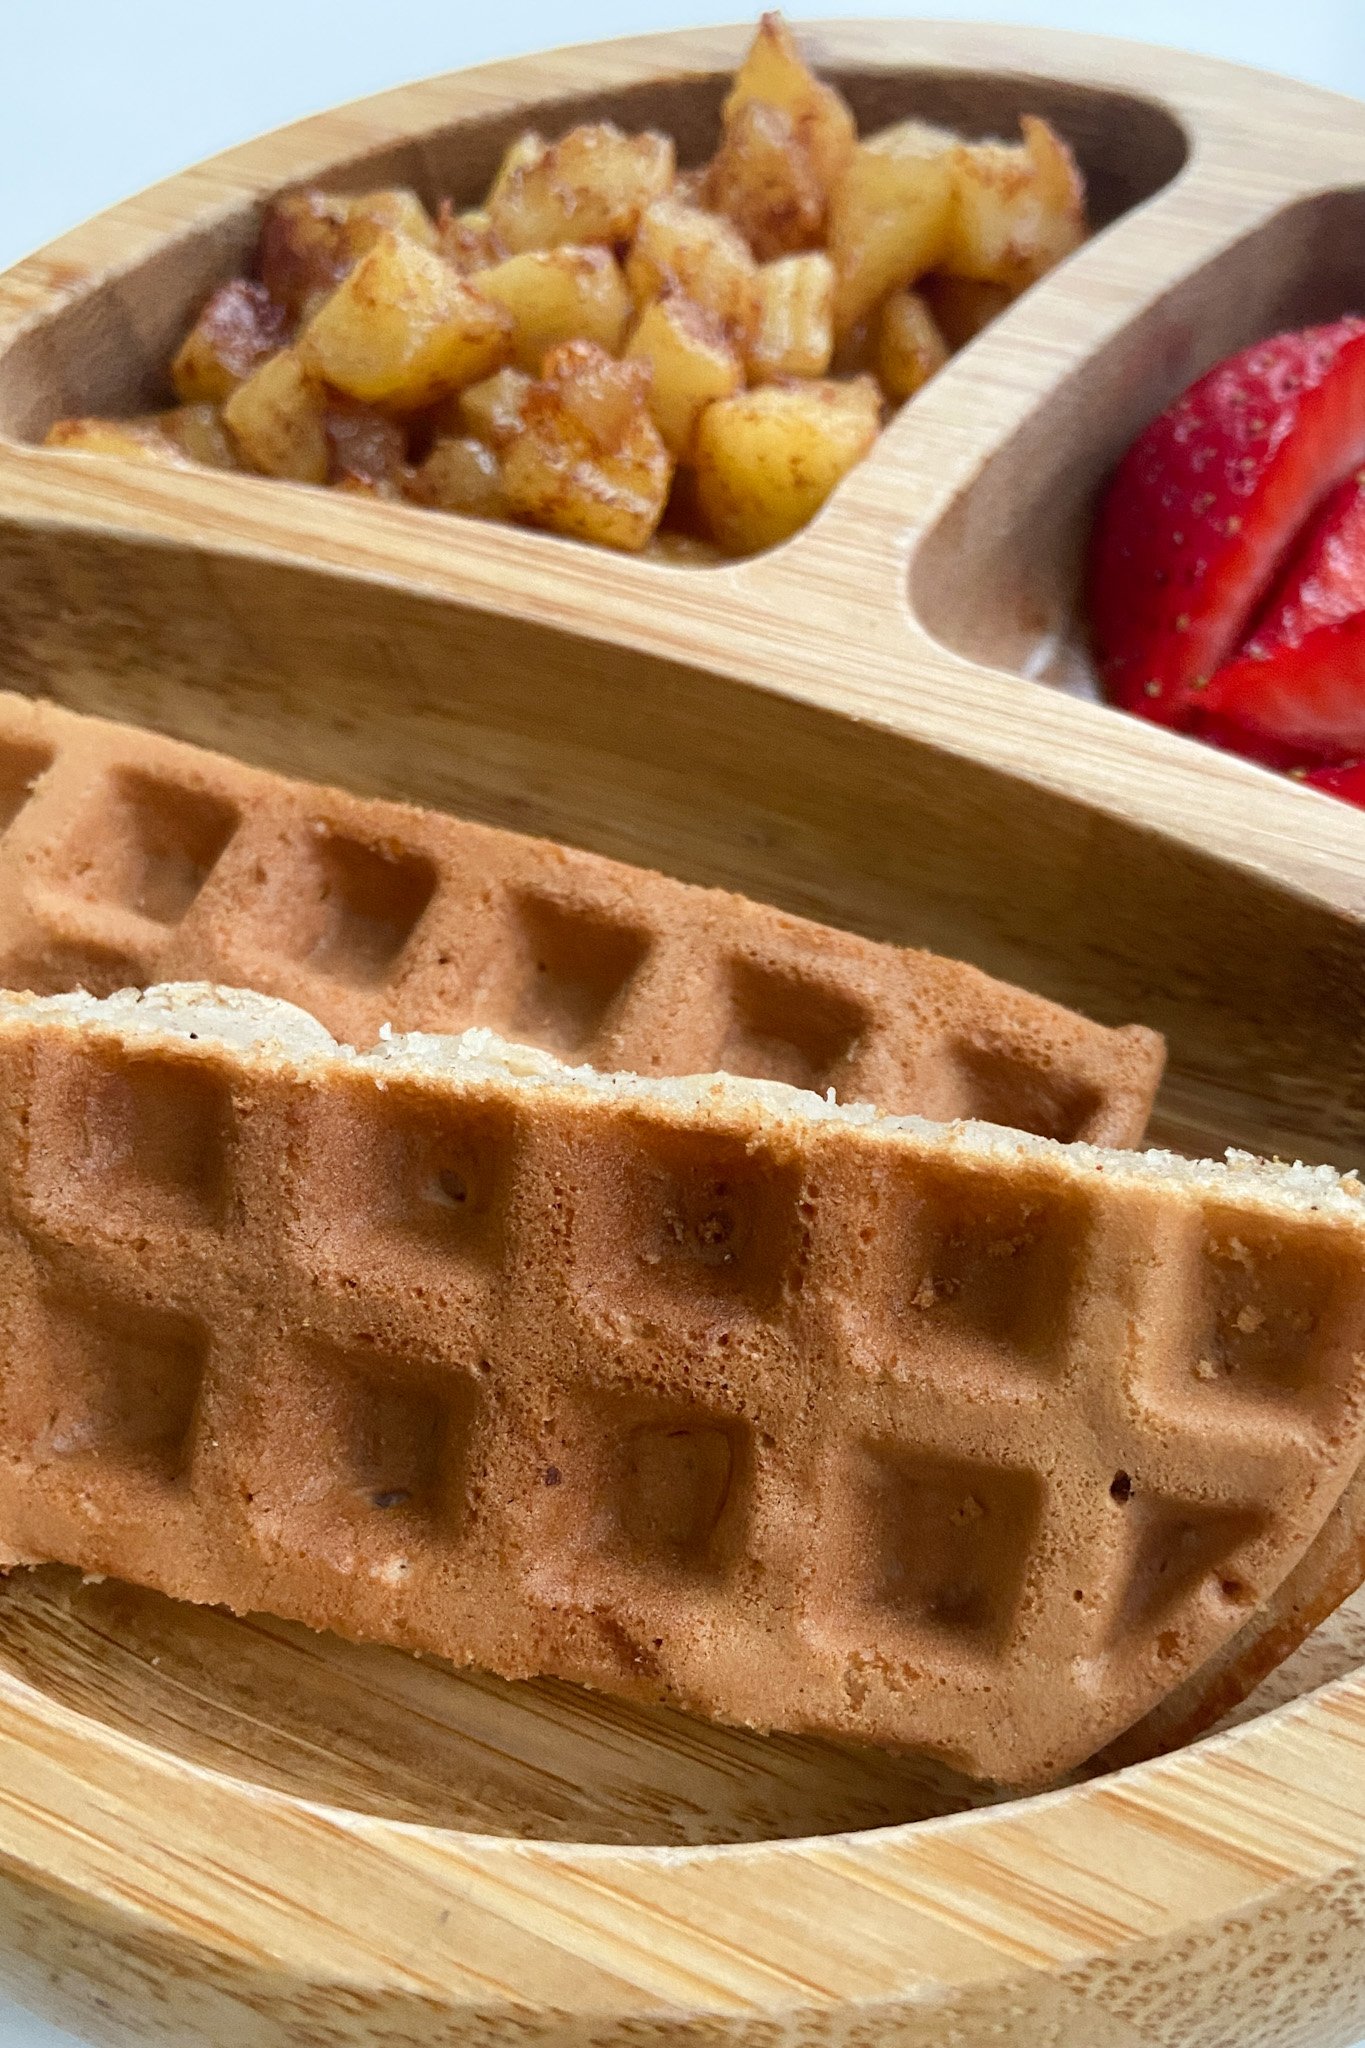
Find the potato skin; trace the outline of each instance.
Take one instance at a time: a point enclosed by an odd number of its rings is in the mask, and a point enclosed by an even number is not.
[[[829,380],[767,385],[709,406],[698,429],[697,488],[701,510],[716,541],[730,553],[745,554],[776,545],[808,523],[841,479],[872,447],[880,427],[880,397],[873,379],[862,377],[847,384]]]

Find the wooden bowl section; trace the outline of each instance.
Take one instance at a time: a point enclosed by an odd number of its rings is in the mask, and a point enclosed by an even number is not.
[[[1087,505],[1130,430],[1207,362],[1254,333],[1356,303],[1365,109],[1308,88],[1121,43],[940,25],[841,23],[802,33],[868,126],[912,110],[983,132],[1037,108],[1078,146],[1104,230],[942,372],[805,532],[761,559],[701,571],[606,555],[547,536],[232,476],[129,468],[33,445],[59,412],[151,402],[187,312],[249,249],[263,195],[301,179],[476,193],[512,133],[602,115],[672,127],[688,157],[704,155],[745,30],[650,38],[488,68],[391,93],[239,149],[107,214],[0,278],[0,634],[10,683],[355,790],[397,794],[724,884],[859,930],[960,955],[1112,1021],[1142,1018],[1172,1040],[1157,1135],[1191,1149],[1252,1148],[1347,1163],[1365,1160],[1365,833],[1359,813],[1036,679],[1085,670],[1071,618]],[[720,1730],[551,1685],[517,1687],[45,1570],[0,1590],[0,1961],[16,1994],[106,2042],[301,2043],[868,2041],[1261,2048],[1346,2041],[1365,2025],[1365,1621],[1345,1609],[1220,1733],[1179,1754],[1026,1801],[999,1803],[914,1761]]]

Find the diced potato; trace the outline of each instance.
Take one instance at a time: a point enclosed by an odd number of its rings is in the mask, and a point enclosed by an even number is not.
[[[950,350],[956,350],[971,340],[1009,305],[1017,294],[1004,285],[933,274],[921,280],[919,289]]]
[[[245,466],[270,476],[318,484],[326,482],[331,462],[325,426],[326,398],[322,388],[306,370],[296,350],[289,349],[268,360],[234,392],[223,408],[223,418],[235,449]]]
[[[509,253],[494,230],[489,212],[481,209],[456,214],[448,202],[443,202],[436,226],[438,252],[462,275],[469,275],[488,268],[502,260]]]
[[[606,248],[565,246],[523,252],[478,275],[478,290],[507,311],[514,325],[513,353],[516,365],[528,373],[539,374],[546,350],[572,339],[588,339],[613,354],[619,351],[634,308],[630,292],[614,254]]]
[[[264,360],[284,346],[287,338],[287,316],[261,283],[236,277],[211,295],[172,363],[171,376],[176,393],[184,402],[222,403]]]
[[[631,551],[643,548],[656,528],[668,497],[673,465],[645,406],[650,372],[642,363],[618,363],[592,343],[570,342],[551,352],[545,363],[545,376],[526,393],[523,428],[503,454],[503,482],[514,513],[557,532]]]
[[[450,512],[491,519],[508,519],[511,510],[502,482],[500,460],[495,452],[472,436],[440,438],[406,484],[406,495],[416,503]]]
[[[490,373],[506,359],[511,347],[513,318],[435,254],[412,241],[386,235],[364,255],[310,321],[296,345],[303,366],[345,395],[397,411],[414,411]]]
[[[731,554],[748,553],[775,545],[802,527],[818,510],[844,475],[864,456],[876,440],[880,423],[880,396],[871,377],[844,384],[826,380],[767,386],[712,404],[703,415],[698,432],[697,480],[700,505],[714,538]]]
[[[494,231],[508,251],[544,250],[563,244],[622,243],[634,235],[642,210],[671,187],[675,169],[674,146],[669,137],[651,132],[627,135],[610,122],[577,126],[552,145],[533,135],[522,136],[507,154],[488,199],[488,210]]]
[[[113,420],[90,417],[73,417],[56,421],[46,432],[44,443],[47,447],[100,456],[110,456],[143,464],[187,468],[191,466],[182,449],[168,436],[158,418]]]
[[[723,108],[723,122],[727,131],[743,107],[756,102],[779,110],[791,118],[796,140],[810,161],[820,188],[830,195],[846,167],[856,142],[856,124],[849,106],[835,89],[818,81],[805,62],[789,29],[778,13],[765,13]]]
[[[901,288],[888,295],[877,316],[877,374],[887,397],[896,403],[911,398],[948,359],[949,348],[923,296],[908,288]]]
[[[460,392],[457,402],[459,423],[464,433],[481,441],[494,450],[500,450],[521,428],[526,395],[533,380],[519,368],[507,367]]]
[[[646,306],[627,350],[627,359],[648,364],[651,374],[648,396],[649,412],[675,462],[690,461],[698,419],[707,404],[742,388],[743,368],[715,319],[679,293],[671,292]]]
[[[866,317],[889,290],[913,282],[941,259],[951,224],[955,141],[943,132],[905,123],[898,132],[895,149],[869,144],[858,148],[835,192],[829,218],[828,251],[836,270],[834,320],[836,335],[845,335]]]
[[[160,423],[166,433],[192,461],[204,466],[234,470],[240,467],[234,448],[224,426],[221,408],[208,402],[196,402],[169,410],[160,416]]]
[[[1021,119],[1022,144],[991,141],[959,145],[955,153],[955,194],[950,231],[938,267],[955,276],[999,284],[1016,291],[1035,281],[1085,238],[1084,187],[1070,150],[1047,122],[1027,114]]]
[[[329,397],[324,422],[329,452],[329,482],[347,489],[384,498],[398,496],[406,468],[406,438],[400,425],[377,408]]]
[[[817,246],[821,240],[829,197],[813,162],[797,138],[795,122],[788,112],[756,100],[743,103],[727,122],[721,145],[707,172],[699,202],[728,218],[745,238],[759,261]]]
[[[759,383],[794,377],[823,377],[830,367],[834,343],[833,330],[834,268],[828,257],[819,251],[782,257],[759,269],[760,312],[757,330],[749,350],[748,363],[752,379]]]
[[[313,310],[321,296],[331,292],[360,257],[384,234],[395,234],[433,250],[436,245],[436,227],[415,194],[403,188],[384,189],[359,196],[328,193],[316,188],[308,188],[276,197],[267,209],[260,238],[258,268],[269,295],[297,321]]]
[[[758,318],[758,270],[746,243],[729,222],[668,197],[655,202],[644,214],[625,269],[636,303],[641,307],[669,291],[681,292],[718,321],[731,345],[745,353]]]

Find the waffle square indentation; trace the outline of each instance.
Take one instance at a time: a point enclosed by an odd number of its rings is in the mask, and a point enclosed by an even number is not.
[[[37,781],[51,765],[54,757],[52,748],[35,743],[7,741],[0,744],[0,835],[8,830],[26,804]]]
[[[307,865],[288,903],[274,906],[281,921],[275,942],[299,960],[305,960],[334,980],[358,987],[375,987],[388,979],[433,897],[439,876],[432,860],[395,843],[373,843],[321,829],[310,842]]]
[[[230,1091],[221,1071],[206,1060],[158,1052],[106,1060],[97,1049],[76,1052],[53,1049],[38,1065],[31,1108],[28,1181],[31,1202],[43,1226],[75,1241],[97,1234],[136,1235],[151,1228],[191,1229],[218,1226],[226,1219],[231,1203],[234,1116]]]
[[[234,805],[209,792],[182,787],[136,770],[119,769],[109,776],[80,820],[65,854],[57,884],[94,901],[107,902],[168,927],[179,923],[192,906],[239,824],[239,814]]]
[[[518,986],[511,990],[504,1035],[564,1055],[578,1055],[592,1045],[606,1027],[611,1014],[647,956],[651,943],[647,931],[615,919],[595,907],[573,905],[528,891],[516,898],[515,913],[525,965]]]
[[[850,1475],[849,1527],[839,1534],[852,1545],[866,1575],[858,1605],[924,1639],[986,1655],[999,1654],[1009,1638],[1041,1521],[1044,1495],[1042,1480],[1032,1472],[910,1450],[894,1442],[871,1441],[861,1446]]]
[[[207,1333],[194,1319],[117,1300],[54,1287],[43,1300],[39,1339],[30,1358],[10,1360],[7,1406],[8,1449],[40,1467],[80,1464],[83,1484],[100,1485],[124,1471],[167,1486],[184,1480],[191,1464],[197,1407],[208,1351]]]
[[[1336,1405],[1355,1374],[1365,1335],[1359,1316],[1342,1317],[1355,1292],[1358,1255],[1345,1235],[1336,1243],[1315,1232],[1307,1219],[1300,1225],[1281,1217],[1262,1226],[1244,1216],[1232,1217],[1207,1209],[1198,1253],[1196,1313],[1186,1387],[1191,1396],[1221,1393],[1240,1402],[1311,1412],[1325,1404]]]
[[[1234,1608],[1250,1605],[1254,1597],[1238,1563],[1239,1555],[1264,1532],[1265,1516],[1255,1510],[1167,1499],[1137,1491],[1124,1511],[1129,1520],[1128,1563],[1113,1629],[1115,1641],[1148,1637],[1205,1587]]]
[[[729,1023],[715,1063],[723,1070],[742,1077],[772,1080],[822,1093],[837,1084],[868,1028],[869,1019],[863,1005],[844,993],[796,972],[765,967],[746,960],[734,960],[729,969]]]
[[[1103,1103],[1098,1087],[1068,1071],[1064,1065],[1008,1045],[977,1040],[960,1040],[952,1046],[950,1056],[955,1076],[952,1115],[977,1119],[1068,1143],[1083,1137]]]

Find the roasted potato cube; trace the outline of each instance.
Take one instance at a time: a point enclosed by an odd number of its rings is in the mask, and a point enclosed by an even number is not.
[[[673,141],[655,132],[627,135],[610,122],[578,126],[551,145],[535,135],[523,135],[507,154],[489,196],[488,209],[493,230],[508,251],[545,250],[562,244],[621,243],[632,238],[644,208],[671,188],[675,166]]]
[[[829,370],[833,349],[833,305],[835,278],[832,262],[821,252],[785,256],[762,266],[758,274],[760,305],[758,327],[747,356],[750,375],[756,383],[794,377],[821,377]]]
[[[306,317],[382,234],[396,234],[432,250],[436,245],[436,227],[415,194],[403,188],[385,189],[358,196],[328,193],[314,187],[282,195],[270,203],[262,227],[258,258],[259,275],[271,297],[295,320]]]
[[[532,379],[520,369],[507,367],[461,392],[457,402],[459,422],[464,433],[478,439],[494,450],[500,450],[521,428],[526,394],[531,389]]]
[[[513,328],[512,316],[436,255],[412,241],[386,235],[363,256],[309,322],[297,344],[302,365],[345,395],[397,411],[414,411],[490,373],[508,357]]]
[[[971,340],[1009,305],[1017,293],[1004,285],[933,274],[920,280],[919,290],[950,350],[956,350]]]
[[[951,224],[954,189],[954,139],[941,131],[906,123],[895,133],[895,148],[869,143],[858,148],[835,192],[830,209],[828,251],[836,272],[834,319],[836,335],[845,335],[868,315],[889,290],[913,282],[941,259]]]
[[[114,420],[96,417],[72,417],[55,421],[45,435],[44,446],[99,456],[110,456],[147,465],[187,468],[191,465],[183,450],[165,431],[160,418]]]
[[[505,519],[510,516],[510,506],[503,486],[498,455],[476,438],[469,436],[440,438],[406,484],[406,496],[421,505],[480,518]]]
[[[238,455],[245,466],[268,476],[318,484],[328,481],[330,454],[325,427],[326,399],[320,384],[307,372],[296,350],[288,349],[271,358],[234,392],[223,408],[223,419]]]
[[[745,238],[759,261],[818,246],[822,236],[829,196],[816,171],[816,166],[797,138],[795,121],[785,110],[757,101],[744,102],[726,123],[723,141],[704,178],[700,202],[728,219]]]
[[[283,307],[275,303],[262,283],[238,277],[212,293],[173,361],[171,375],[176,394],[185,402],[222,403],[261,363],[284,347],[287,337],[287,317]]]
[[[993,141],[958,145],[954,165],[955,194],[950,229],[938,266],[952,275],[1020,290],[1041,276],[1085,238],[1084,186],[1070,150],[1045,120],[1026,115],[1020,120],[1024,139],[1019,145]]]
[[[888,295],[877,315],[876,365],[878,377],[888,398],[897,403],[913,396],[948,359],[949,348],[923,296],[904,286]]]
[[[438,252],[462,275],[469,275],[488,268],[501,261],[508,253],[493,228],[490,216],[486,210],[472,210],[456,214],[448,202],[443,202],[436,226]]]
[[[631,551],[643,548],[659,523],[668,495],[673,465],[645,406],[650,373],[643,363],[617,363],[596,345],[580,341],[565,344],[547,356],[544,377],[526,393],[522,429],[503,454],[503,483],[513,512],[553,531]]]
[[[729,553],[744,554],[775,545],[806,525],[844,475],[865,455],[878,437],[881,398],[871,377],[846,384],[827,380],[767,386],[712,404],[703,415],[698,431],[697,482],[700,506],[713,536]]]
[[[569,339],[588,339],[612,354],[618,353],[634,308],[630,292],[614,255],[608,248],[563,246],[552,249],[525,251],[478,275],[478,291],[506,310],[514,325],[513,349],[516,366],[538,375],[546,351]]]
[[[329,396],[323,423],[329,450],[329,483],[357,492],[389,498],[399,496],[406,466],[406,438],[401,427],[388,415],[374,407]]]
[[[642,307],[670,290],[682,293],[719,321],[729,343],[743,355],[752,336],[758,317],[757,267],[745,241],[729,222],[668,197],[655,202],[644,214],[625,269],[636,303]]]
[[[767,12],[761,17],[755,38],[736,76],[723,109],[723,126],[727,134],[744,106],[757,103],[779,110],[790,118],[796,142],[809,160],[820,188],[829,196],[846,167],[856,142],[856,125],[849,106],[835,89],[815,79],[780,14]]]
[[[691,458],[697,422],[705,406],[715,399],[733,394],[744,384],[743,368],[715,319],[680,294],[672,292],[646,306],[627,350],[627,359],[648,364],[651,374],[648,397],[649,412],[675,462],[686,462]]]
[[[224,426],[221,408],[208,402],[196,402],[169,410],[160,416],[160,423],[164,431],[192,461],[204,466],[233,470],[240,467],[234,448]]]

